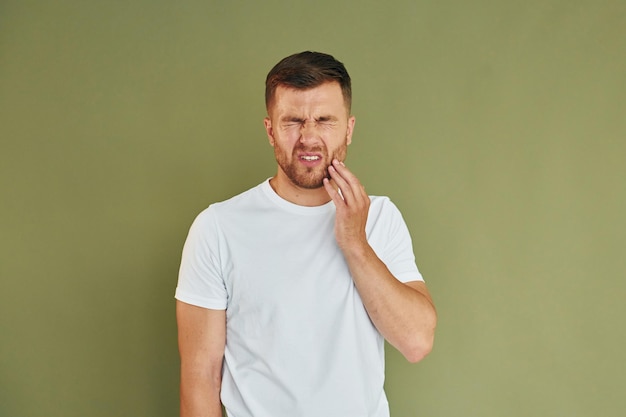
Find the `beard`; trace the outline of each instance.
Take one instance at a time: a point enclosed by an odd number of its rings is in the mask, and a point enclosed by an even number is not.
[[[281,169],[293,184],[301,188],[310,189],[314,189],[322,187],[324,178],[330,178],[328,172],[328,167],[334,158],[340,161],[344,161],[347,153],[347,143],[344,143],[335,150],[330,156],[326,147],[314,147],[308,148],[300,144],[294,148],[291,156],[283,149],[276,145],[274,149],[276,161]],[[299,163],[297,154],[301,152],[321,153],[322,163],[315,167],[306,167]]]

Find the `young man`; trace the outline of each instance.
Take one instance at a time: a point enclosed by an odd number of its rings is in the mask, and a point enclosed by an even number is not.
[[[436,318],[434,305],[415,263],[410,236],[401,215],[387,197],[367,196],[363,186],[344,164],[356,120],[351,114],[351,82],[344,65],[325,53],[303,52],[281,60],[267,75],[265,128],[277,162],[277,175],[255,187],[224,202],[213,204],[195,219],[185,243],[176,293],[181,363],[181,417],[221,417],[223,403],[229,417],[389,417],[389,411],[384,389],[384,338],[411,362],[420,361],[432,348]]]

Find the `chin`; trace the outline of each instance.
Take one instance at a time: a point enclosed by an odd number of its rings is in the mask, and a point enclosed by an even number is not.
[[[323,187],[323,177],[319,178],[292,178],[291,181],[297,186],[301,188],[308,189],[315,189]]]
[[[307,189],[315,189],[323,187],[323,179],[329,175],[326,168],[321,169],[319,166],[317,169],[305,169],[292,165],[288,165],[281,168],[285,175],[293,185],[300,188]]]

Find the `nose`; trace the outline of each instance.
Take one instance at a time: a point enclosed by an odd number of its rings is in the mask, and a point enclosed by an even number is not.
[[[315,120],[308,120],[302,123],[300,133],[300,141],[303,143],[308,142],[312,142],[316,141],[318,137],[317,130],[317,124]]]

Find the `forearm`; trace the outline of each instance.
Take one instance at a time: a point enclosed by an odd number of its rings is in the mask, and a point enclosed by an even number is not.
[[[409,361],[416,362],[422,359],[432,348],[436,318],[435,310],[428,291],[422,282],[403,283],[397,280],[378,257],[367,241],[366,230],[370,204],[370,198],[356,177],[339,160],[334,160],[328,169],[332,182],[328,179],[324,180],[324,187],[336,206],[335,237],[338,245],[341,249],[347,262],[356,287],[367,311],[373,323],[386,340],[399,350]]]
[[[345,247],[343,251],[356,287],[367,311],[373,323],[386,340],[397,349],[411,362],[417,362],[429,353],[432,348],[436,323],[436,311],[428,293],[423,283],[405,284],[397,280],[365,241]]]
[[[222,417],[222,411],[220,397],[222,368],[225,348],[225,310],[210,310],[177,301],[176,306],[177,312],[178,336],[181,365],[180,401],[181,417]]]
[[[181,417],[222,417],[222,408],[220,398],[221,377],[219,372],[200,372],[191,365],[187,366],[181,363],[180,407],[180,413]]]

